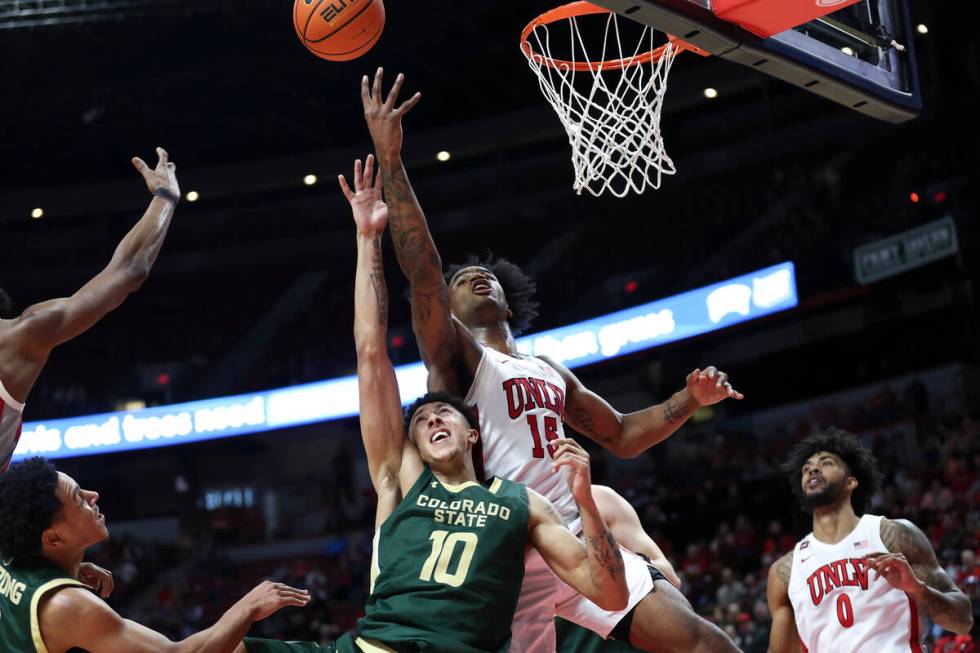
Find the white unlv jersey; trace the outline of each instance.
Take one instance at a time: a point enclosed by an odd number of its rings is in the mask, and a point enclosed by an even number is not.
[[[0,474],[6,472],[21,435],[21,431],[23,419],[24,404],[11,397],[0,380]]]
[[[568,524],[577,516],[578,510],[567,481],[569,470],[565,467],[554,473],[551,441],[565,437],[562,422],[564,411],[566,387],[564,380],[550,365],[536,358],[515,358],[483,346],[483,354],[465,401],[477,407],[480,422],[483,463],[485,474],[523,483],[549,499]]]
[[[821,543],[810,533],[795,546],[788,592],[804,652],[815,653],[922,653],[917,606],[907,594],[891,587],[885,579],[876,576],[867,566],[864,557],[872,553],[888,553],[880,537],[881,517],[865,514],[851,533],[836,545]]]

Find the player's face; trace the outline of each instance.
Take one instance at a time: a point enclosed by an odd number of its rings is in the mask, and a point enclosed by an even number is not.
[[[491,271],[481,266],[471,266],[459,270],[451,279],[449,285],[449,294],[451,311],[459,320],[468,326],[472,326],[495,321],[506,320],[509,312],[504,292],[497,279]]]
[[[478,436],[476,431],[471,428],[464,415],[450,405],[442,402],[433,402],[420,407],[414,415],[410,427],[414,442],[423,461],[428,463],[452,460],[469,451]]]
[[[810,508],[820,507],[834,504],[841,500],[847,493],[850,482],[854,480],[850,475],[845,462],[838,455],[825,451],[820,451],[811,456],[803,465],[801,481],[804,497]]]
[[[99,495],[95,492],[82,489],[75,480],[63,473],[59,472],[57,495],[62,504],[62,510],[51,527],[57,532],[62,541],[73,547],[83,548],[104,540],[109,536],[105,518],[98,506]]]

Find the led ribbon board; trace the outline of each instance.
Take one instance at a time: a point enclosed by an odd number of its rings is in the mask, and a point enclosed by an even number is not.
[[[80,456],[164,446],[254,433],[353,416],[358,413],[357,376],[351,376],[260,392],[142,409],[26,423],[13,459],[37,455],[53,458]],[[729,280],[564,327],[522,337],[516,342],[521,353],[549,356],[573,368],[696,336],[797,306],[798,301],[793,263],[787,262]],[[409,403],[425,392],[427,374],[421,362],[397,367],[396,372],[403,402]]]

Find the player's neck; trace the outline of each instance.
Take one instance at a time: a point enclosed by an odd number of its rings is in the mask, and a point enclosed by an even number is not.
[[[470,482],[478,482],[472,462],[464,458],[461,465],[458,461],[446,461],[442,463],[430,463],[430,468],[435,476],[443,485],[456,486]]]
[[[63,549],[44,548],[43,557],[57,567],[63,570],[72,578],[77,578],[80,566],[84,556],[84,550],[80,551],[67,551]]]
[[[822,543],[834,545],[838,543],[850,534],[857,526],[860,519],[855,513],[848,497],[839,504],[815,508],[813,512],[813,533],[815,538]]]
[[[469,330],[477,341],[482,345],[511,356],[519,356],[517,346],[509,325],[506,321],[487,325],[478,325],[468,326]]]

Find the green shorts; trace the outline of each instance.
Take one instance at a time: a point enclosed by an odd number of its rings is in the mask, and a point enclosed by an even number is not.
[[[248,653],[361,653],[360,649],[355,645],[349,634],[346,634],[339,639],[326,645],[321,645],[309,642],[286,641],[257,638],[245,638],[243,642]]]

